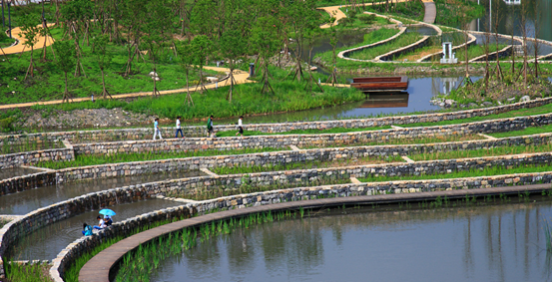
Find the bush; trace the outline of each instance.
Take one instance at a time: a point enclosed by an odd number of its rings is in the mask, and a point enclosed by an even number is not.
[[[14,117],[9,117],[7,118],[0,119],[0,131],[4,132],[8,132],[13,130]]]
[[[374,23],[376,19],[375,20],[376,16],[373,14],[370,15],[364,14],[358,16],[358,19],[365,24],[369,25],[370,24]]]

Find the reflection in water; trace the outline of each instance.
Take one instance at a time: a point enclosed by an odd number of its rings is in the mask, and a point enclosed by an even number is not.
[[[277,222],[253,227],[215,238],[162,262],[160,268],[152,277],[152,281],[176,281],[185,278],[195,281],[356,281],[369,277],[374,281],[443,281],[445,276],[447,281],[552,281],[545,252],[546,243],[542,235],[541,220],[552,216],[552,202],[548,199],[541,202],[519,202],[509,204],[442,209],[374,212],[363,210],[348,209],[346,214],[341,210],[317,217]]]
[[[49,260],[54,259],[61,250],[78,238],[82,237],[83,221],[90,225],[97,225],[98,210],[83,213],[79,215],[63,220],[54,223],[38,230],[22,238],[10,252],[14,260],[23,260],[32,259]],[[106,207],[115,211],[118,214],[112,218],[116,222],[145,213],[164,208],[181,205],[181,203],[166,200],[156,199],[150,199],[141,201],[116,205]]]
[[[176,171],[169,173],[157,173],[122,177],[104,178],[68,182],[61,185],[53,185],[6,195],[0,196],[0,214],[8,214],[23,215],[36,209],[40,208],[65,200],[89,193],[114,188],[169,179],[175,179],[187,177],[191,177],[203,175],[203,173],[196,171]]]
[[[408,107],[408,103],[409,95],[408,93],[386,93],[384,94],[370,94],[368,99],[358,107],[362,108],[401,108]]]

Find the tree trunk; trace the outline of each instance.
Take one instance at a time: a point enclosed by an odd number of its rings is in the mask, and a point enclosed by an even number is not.
[[[187,94],[187,103],[189,107],[191,103],[192,107],[194,104],[191,95],[189,87],[189,72],[187,68],[185,72],[186,76],[186,80]]]

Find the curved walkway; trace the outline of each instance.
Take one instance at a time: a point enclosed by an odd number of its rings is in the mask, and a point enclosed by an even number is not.
[[[16,54],[28,51],[30,51],[24,44],[27,40],[23,35],[20,27],[16,27],[12,29],[12,38],[18,41],[17,43],[11,47],[3,48],[4,53],[7,55]],[[47,47],[53,44],[54,40],[52,37],[48,36],[45,37],[41,35],[37,35],[37,41],[35,44],[34,50],[41,49],[46,46]],[[51,23],[46,25],[49,27],[55,25]],[[42,24],[36,25],[42,29]]]
[[[164,225],[145,231],[122,240],[112,245],[95,256],[84,265],[79,274],[79,282],[109,282],[109,274],[111,270],[124,255],[141,245],[161,236],[190,227],[196,226],[219,220],[223,220],[238,217],[242,217],[249,214],[272,211],[293,210],[301,208],[321,208],[333,206],[352,205],[387,204],[408,201],[412,202],[421,201],[431,201],[439,197],[446,197],[450,199],[462,199],[466,197],[494,196],[502,194],[517,194],[522,192],[537,193],[551,189],[550,184],[538,184],[540,185],[513,186],[467,190],[456,190],[410,194],[395,194],[368,196],[345,197],[289,202],[246,208],[229,210],[195,217]]]
[[[353,6],[351,5],[341,5],[339,6],[335,6],[321,7],[316,9],[327,11],[326,12],[331,16],[335,18],[336,20],[333,24],[329,24],[329,23],[321,25],[320,28],[325,29],[329,28],[338,24],[339,20],[347,17],[340,9],[340,8]],[[357,6],[367,6],[380,5],[388,3],[389,2],[373,2],[375,3],[371,3],[357,4]],[[401,3],[411,1],[413,0],[396,0],[398,1],[394,1],[394,3]],[[433,0],[428,0],[431,1]]]
[[[63,104],[64,100],[50,100],[52,101],[38,102],[0,105],[0,110],[31,107],[37,105],[50,105]],[[234,77],[235,81],[234,85],[255,82],[248,79],[249,77],[249,73],[239,70],[234,70]],[[152,91],[145,91],[141,92],[111,95],[113,99],[121,99],[141,97],[152,95]],[[229,79],[226,79],[217,83],[213,83],[205,85],[205,89],[213,89],[230,85]],[[181,93],[185,93],[189,90],[186,88],[181,88],[177,89],[159,91],[159,95],[167,95]],[[230,69],[220,67],[204,66],[205,69],[221,72],[228,73]],[[89,96],[84,98],[78,98],[70,99],[70,103],[90,101]],[[190,92],[196,92],[200,90],[199,86],[194,87],[190,87]],[[103,97],[99,96],[94,98],[97,100],[103,99]]]
[[[422,0],[425,10],[424,15],[423,22],[432,24],[435,22],[436,16],[436,7],[435,3],[431,0]]]

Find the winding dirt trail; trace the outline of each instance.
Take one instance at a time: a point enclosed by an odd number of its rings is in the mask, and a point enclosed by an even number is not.
[[[31,51],[23,44],[28,41],[23,35],[20,27],[16,27],[12,29],[12,38],[18,41],[17,43],[11,47],[3,48],[4,54],[8,55]],[[42,49],[44,46],[48,47],[54,43],[54,39],[49,36],[44,37],[44,36],[39,35],[35,44],[34,50]],[[46,26],[50,27],[55,24],[51,23]],[[38,25],[41,30],[43,25]]]

